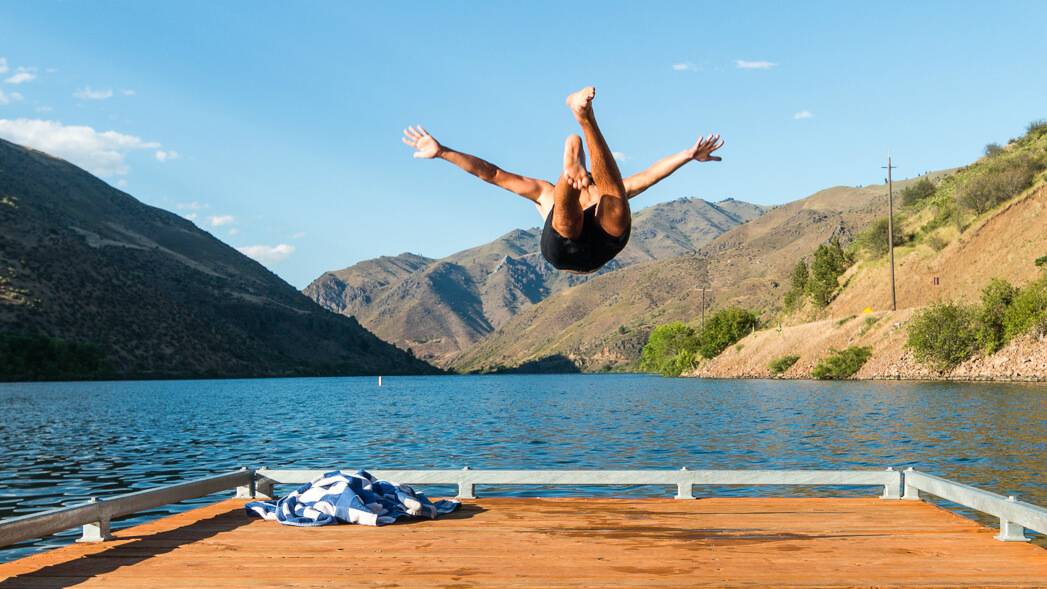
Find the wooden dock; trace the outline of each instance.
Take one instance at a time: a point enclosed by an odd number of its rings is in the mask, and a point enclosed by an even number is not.
[[[928,503],[856,498],[713,498],[696,500],[573,498],[488,498],[467,501],[458,513],[433,521],[414,521],[378,528],[355,526],[295,528],[246,517],[241,499],[227,500],[117,532],[115,541],[64,547],[0,565],[0,589],[77,587],[134,588],[241,588],[402,587],[406,588],[523,587],[532,588],[631,587],[1047,587],[1047,550],[1030,544],[995,542],[992,530]]]

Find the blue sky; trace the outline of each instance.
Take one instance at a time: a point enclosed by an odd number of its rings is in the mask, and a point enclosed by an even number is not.
[[[636,3],[536,3],[470,3],[64,2],[29,2],[0,1],[0,136],[31,143],[78,163],[146,202],[188,216],[212,234],[252,255],[299,288],[323,272],[371,257],[408,251],[439,257],[540,222],[530,202],[477,181],[441,161],[417,161],[398,139],[403,126],[420,123],[448,146],[480,155],[512,171],[553,180],[558,173],[563,137],[576,130],[562,100],[567,93],[589,83],[598,87],[597,116],[627,175],[690,144],[699,133],[721,132],[727,142],[721,164],[691,164],[635,201],[639,207],[688,195],[715,200],[729,196],[764,204],[782,203],[831,185],[882,182],[882,162],[890,149],[902,176],[968,163],[988,143],[1019,135],[1030,120],[1047,117],[1046,2],[881,2],[859,6],[827,2],[658,4],[655,10]]]

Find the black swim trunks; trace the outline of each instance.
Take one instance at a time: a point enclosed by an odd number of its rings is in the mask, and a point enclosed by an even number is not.
[[[596,218],[595,211],[596,207],[592,206],[583,211],[583,226],[580,236],[576,239],[569,239],[558,234],[552,226],[553,211],[547,216],[541,239],[541,251],[546,260],[557,269],[585,273],[590,273],[596,271],[616,256],[626,245],[629,239],[631,228],[619,237],[613,237],[605,232]]]

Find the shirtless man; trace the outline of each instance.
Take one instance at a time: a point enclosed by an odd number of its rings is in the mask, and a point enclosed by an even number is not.
[[[410,127],[404,131],[403,142],[415,149],[414,158],[442,158],[485,181],[515,193],[534,202],[545,221],[541,242],[542,254],[557,269],[580,273],[593,273],[612,259],[625,247],[630,235],[631,215],[628,201],[668,176],[691,160],[702,162],[722,160],[710,154],[725,145],[718,134],[698,139],[694,146],[660,160],[644,171],[623,180],[614,158],[597,124],[592,106],[596,88],[588,86],[568,96],[566,102],[582,129],[591,159],[591,174],[586,171],[582,139],[577,135],[568,136],[565,143],[562,173],[555,184],[505,171],[483,159],[445,147],[421,127]]]

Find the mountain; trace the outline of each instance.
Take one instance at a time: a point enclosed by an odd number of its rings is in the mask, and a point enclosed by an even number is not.
[[[549,297],[515,316],[487,338],[456,357],[449,366],[459,371],[485,371],[539,365],[547,361],[561,367],[565,361],[584,371],[628,368],[635,363],[651,329],[656,325],[676,320],[692,321],[701,315],[704,286],[706,308],[734,305],[759,310],[773,307],[780,299],[792,267],[819,245],[835,237],[846,243],[872,220],[882,215],[886,204],[885,185],[861,187],[834,187],[770,210],[750,222],[732,227],[693,252],[636,264],[599,277]],[[902,190],[908,182],[896,182],[896,189]]]
[[[97,351],[100,361],[93,373],[70,376],[158,377],[313,375],[434,372],[433,367],[378,339],[352,319],[326,311],[262,266],[179,216],[142,203],[63,160],[0,139],[0,336],[16,342],[43,340],[43,348],[58,358],[69,347]],[[57,377],[55,371],[43,374],[27,366],[22,373],[1,375],[7,378]]]
[[[594,275],[578,275],[557,271],[546,263],[539,252],[540,229],[514,230],[491,242],[436,260],[408,253],[365,261],[341,270],[324,273],[304,289],[305,294],[326,308],[355,318],[379,336],[438,365],[444,365],[539,302],[592,279]],[[604,275],[643,262],[694,253],[704,243],[763,214],[765,208],[733,199],[712,203],[699,199],[685,198],[636,211],[630,243],[620,255],[595,275]]]

